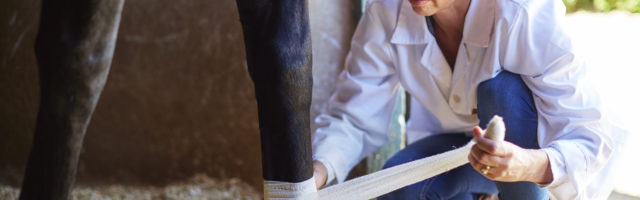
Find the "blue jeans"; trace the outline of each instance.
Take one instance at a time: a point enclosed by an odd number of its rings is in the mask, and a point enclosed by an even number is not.
[[[507,129],[504,139],[524,148],[539,149],[537,138],[537,111],[533,101],[531,92],[524,83],[519,75],[504,71],[494,78],[483,82],[478,87],[478,116],[480,120],[480,126],[484,128],[493,115],[499,115],[503,117]],[[514,199],[523,200],[530,199],[534,200],[549,199],[545,189],[540,189],[535,183],[527,182],[502,182],[489,180],[473,169],[469,163],[450,171],[412,185],[400,189],[378,198],[382,200],[391,199],[405,200],[414,199],[427,199],[431,200],[444,199],[477,199],[477,194],[499,194],[499,200],[510,200]],[[422,158],[463,146],[473,138],[460,133],[458,134],[444,134],[436,135],[419,140],[399,152],[387,161],[384,168],[390,167]]]

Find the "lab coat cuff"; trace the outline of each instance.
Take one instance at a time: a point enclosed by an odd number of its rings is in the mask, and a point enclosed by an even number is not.
[[[560,184],[567,174],[566,169],[564,164],[564,160],[562,154],[553,148],[549,147],[550,148],[543,148],[542,150],[547,154],[551,168],[552,174],[553,179],[552,182],[545,184],[539,184],[538,183],[539,187],[543,188],[552,187],[557,185]]]

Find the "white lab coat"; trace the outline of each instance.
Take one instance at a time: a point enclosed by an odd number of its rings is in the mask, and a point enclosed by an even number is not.
[[[605,124],[598,96],[584,79],[586,70],[583,63],[574,53],[571,40],[564,31],[561,22],[566,9],[560,0],[472,0],[465,21],[462,41],[459,48],[453,73],[441,52],[435,39],[428,30],[425,19],[414,12],[407,0],[370,0],[366,10],[354,34],[350,50],[345,63],[345,69],[341,74],[326,109],[314,121],[318,127],[313,138],[314,159],[320,161],[328,168],[329,181],[343,182],[350,169],[366,156],[385,144],[396,92],[401,85],[411,94],[410,120],[407,125],[408,143],[413,142],[428,135],[471,131],[480,122],[472,110],[476,108],[476,89],[480,82],[490,79],[505,70],[521,75],[525,83],[532,91],[539,116],[538,137],[539,145],[549,157],[554,178],[553,182],[540,187],[547,187],[553,199],[606,199],[612,188],[603,171],[614,150],[613,142]]]

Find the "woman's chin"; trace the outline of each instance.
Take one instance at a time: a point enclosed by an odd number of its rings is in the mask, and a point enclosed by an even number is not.
[[[431,16],[435,14],[436,13],[436,9],[427,7],[425,6],[413,6],[413,11],[419,15],[424,16]]]

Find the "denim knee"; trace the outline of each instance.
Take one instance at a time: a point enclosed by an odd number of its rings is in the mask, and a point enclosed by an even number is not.
[[[500,115],[504,117],[529,118],[533,116],[525,115],[535,110],[530,90],[524,83],[519,75],[504,71],[494,78],[483,82],[479,85],[477,90],[478,116],[481,121],[481,126],[484,126],[493,115]]]

